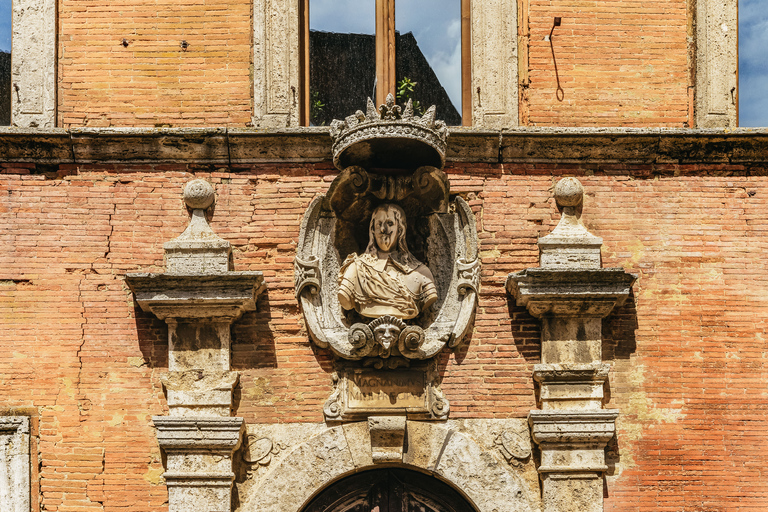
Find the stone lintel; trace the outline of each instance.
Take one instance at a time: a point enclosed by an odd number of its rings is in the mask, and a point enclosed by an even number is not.
[[[133,292],[142,310],[155,314],[160,319],[180,318],[193,319],[202,319],[233,322],[246,311],[256,310],[256,298],[264,287],[262,272],[227,272],[216,274],[169,274],[132,273],[125,276],[126,282]]]
[[[546,315],[569,316],[588,316],[605,317],[617,306],[622,305],[628,296],[636,277],[620,268],[580,269],[575,270],[561,269],[530,268],[519,272],[509,274],[506,285],[507,291],[516,298],[517,305],[526,306],[531,314],[538,318]]]
[[[160,447],[167,452],[182,452],[200,450],[205,450],[219,452],[229,455],[239,447],[244,429],[244,419],[240,417],[187,417],[153,416],[153,422],[157,430],[157,436]]]

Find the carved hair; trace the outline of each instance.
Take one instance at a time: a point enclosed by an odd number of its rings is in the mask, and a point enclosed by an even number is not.
[[[417,261],[411,254],[407,246],[406,237],[406,231],[407,227],[405,211],[399,206],[391,203],[387,203],[379,206],[372,212],[371,219],[369,226],[369,242],[365,252],[373,255],[377,255],[377,248],[375,236],[375,218],[377,213],[382,212],[388,213],[393,210],[397,226],[397,243],[396,248],[399,253],[399,262],[408,265],[412,264]]]

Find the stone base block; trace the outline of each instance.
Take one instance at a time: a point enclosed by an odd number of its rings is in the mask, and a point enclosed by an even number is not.
[[[174,475],[166,473],[165,477],[169,495],[169,512],[231,512],[231,502],[232,484],[234,477],[222,478],[212,475],[204,475],[198,474],[190,475],[178,474]]]
[[[542,476],[542,509],[547,512],[603,512],[603,479],[598,473],[567,473],[565,474],[547,474]]]

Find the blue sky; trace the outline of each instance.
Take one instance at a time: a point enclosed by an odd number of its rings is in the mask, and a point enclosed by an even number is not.
[[[7,52],[11,52],[11,38],[12,0],[0,0],[0,51]]]
[[[739,0],[739,125],[745,127],[768,126],[768,0]]]

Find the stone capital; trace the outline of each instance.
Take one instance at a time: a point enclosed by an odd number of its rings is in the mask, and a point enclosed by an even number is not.
[[[256,297],[264,289],[263,274],[259,272],[226,272],[215,274],[164,274],[134,273],[126,275],[126,282],[134,293],[138,303],[143,310],[154,314],[159,318],[165,320],[179,318],[232,322],[238,318],[246,311],[256,310]]]
[[[620,268],[574,269],[529,268],[509,275],[506,285],[507,291],[516,298],[517,305],[526,307],[533,316],[539,318],[550,315],[563,316],[580,316],[605,317],[616,307],[622,305],[628,296],[636,277]]]

